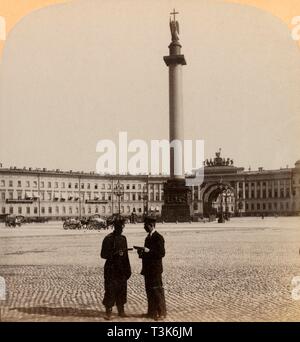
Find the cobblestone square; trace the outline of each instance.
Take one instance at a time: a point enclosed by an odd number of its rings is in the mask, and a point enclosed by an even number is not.
[[[164,259],[164,281],[168,311],[167,321],[189,322],[210,321],[300,321],[300,301],[292,300],[292,278],[300,275],[300,218],[267,218],[254,218],[235,218],[224,224],[215,223],[158,224],[156,229],[164,235],[167,255]],[[52,222],[47,224],[25,225],[20,228],[7,228],[0,224],[0,276],[6,280],[6,300],[1,302],[1,321],[104,321],[104,308],[101,302],[103,295],[103,269],[104,261],[99,256],[102,239],[109,231],[64,231],[61,222]],[[132,269],[132,275],[128,283],[128,300],[126,311],[129,317],[120,319],[114,308],[113,322],[124,321],[132,322],[147,321],[139,316],[145,312],[147,306],[143,278],[140,274],[141,263],[135,252],[129,252]],[[124,231],[130,246],[143,244],[146,235],[141,224],[127,225]]]

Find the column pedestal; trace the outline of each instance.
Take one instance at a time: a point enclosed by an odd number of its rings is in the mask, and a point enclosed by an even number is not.
[[[192,198],[192,193],[190,188],[185,185],[185,179],[169,179],[164,185],[164,203],[162,207],[162,217],[163,221],[168,222],[187,222],[191,220]]]

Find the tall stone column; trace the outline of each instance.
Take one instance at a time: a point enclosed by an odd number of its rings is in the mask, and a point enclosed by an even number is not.
[[[159,197],[159,201],[161,201],[161,184],[158,184],[158,191]]]
[[[264,198],[263,197],[263,183],[264,182],[260,181],[260,199]]]
[[[236,196],[238,200],[239,198],[239,182],[236,182]]]
[[[284,198],[286,198],[286,188],[287,184],[286,180],[283,180],[283,186]]]
[[[187,64],[184,56],[181,52],[181,45],[179,42],[179,24],[175,17],[176,13],[175,10],[172,14],[174,17],[170,19],[170,25],[172,42],[169,46],[169,55],[163,58],[169,70],[169,140],[173,147],[170,148],[170,178],[164,186],[164,204],[162,208],[162,214],[163,220],[171,222],[180,221],[188,221],[191,217],[192,196],[191,191],[185,184],[185,179],[183,161],[183,144],[184,140],[183,111],[182,78],[182,66]],[[181,142],[181,147],[175,145]]]
[[[153,201],[156,202],[156,183],[153,183]]]
[[[178,55],[171,55],[167,57],[175,57],[175,59],[171,58],[165,58],[165,61],[169,68],[169,135],[170,143],[177,141],[181,143],[183,148],[184,136],[183,131],[184,127],[183,114],[182,83],[182,65],[181,63],[185,64],[184,56],[178,58]],[[184,173],[182,160],[183,156],[181,148],[176,148],[170,149],[170,174],[171,178],[176,178],[180,179],[184,178]],[[180,45],[173,46],[176,54],[176,50],[180,51]]]

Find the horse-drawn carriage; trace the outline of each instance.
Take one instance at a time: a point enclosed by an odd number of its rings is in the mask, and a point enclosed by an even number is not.
[[[5,219],[5,226],[10,227],[14,227],[12,228],[19,227],[22,225],[22,220],[23,222],[24,218],[23,216],[8,215]]]
[[[64,221],[63,226],[64,229],[83,229],[92,230],[107,229],[108,227],[107,221],[99,216],[100,215],[95,215],[88,218],[85,217],[80,219],[76,218],[69,218]]]
[[[70,219],[66,219],[63,224],[63,227],[65,230],[69,229],[73,230],[76,229],[80,229],[82,228],[82,224],[81,224],[80,220],[79,220],[75,218],[68,218]]]
[[[103,229],[107,229],[107,221],[99,216],[92,216],[88,221],[86,228],[90,230],[96,229],[94,230]]]

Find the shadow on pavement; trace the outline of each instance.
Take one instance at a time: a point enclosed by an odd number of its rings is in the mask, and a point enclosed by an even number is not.
[[[42,315],[57,316],[68,316],[85,317],[104,318],[105,314],[105,312],[99,311],[97,310],[79,309],[74,308],[70,307],[63,307],[65,308],[59,307],[60,308],[52,307],[15,307],[17,308],[12,308],[9,310],[16,310],[23,313],[30,314]]]
[[[84,309],[78,309],[70,307],[43,307],[18,307],[10,308],[9,311],[14,310],[27,314],[32,315],[40,315],[62,317],[76,317],[97,318],[103,318],[105,321],[105,312],[103,311]],[[113,313],[110,321],[127,321],[131,319],[139,321],[153,321],[152,319],[145,317],[145,314],[134,314],[126,313],[126,317],[122,318],[117,315],[117,313]]]

